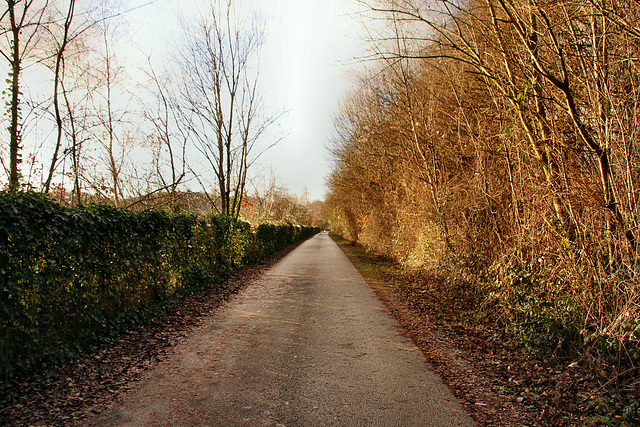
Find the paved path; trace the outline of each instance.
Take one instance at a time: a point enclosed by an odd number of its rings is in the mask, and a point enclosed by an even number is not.
[[[384,310],[372,291],[340,249],[325,233],[320,233],[301,245],[224,308],[211,317],[188,339],[179,345],[168,359],[147,374],[123,399],[120,405],[94,421],[94,425],[146,425],[351,426],[470,426],[474,424],[462,407],[434,373],[413,343],[399,334],[399,326]]]

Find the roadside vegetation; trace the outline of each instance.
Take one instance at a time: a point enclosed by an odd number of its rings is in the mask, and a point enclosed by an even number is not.
[[[0,416],[5,416],[13,398],[49,372],[117,339],[122,333],[163,313],[167,306],[207,290],[215,301],[222,299],[215,292],[223,280],[319,230],[323,223],[319,203],[291,194],[273,180],[258,186],[259,176],[252,168],[259,157],[282,138],[275,125],[283,113],[263,101],[260,78],[260,49],[265,39],[264,20],[232,1],[214,0],[202,5],[197,15],[183,15],[176,38],[167,46],[163,64],[156,63],[157,55],[135,49],[143,34],[139,13],[153,2],[51,0],[42,2],[7,0],[0,8],[0,72],[7,73],[0,154],[0,252]]]
[[[333,164],[325,207],[333,232],[403,267],[405,288],[412,300],[426,296],[422,306],[434,311],[438,307],[481,325],[491,325],[492,334],[522,347],[533,358],[551,358],[591,368],[601,388],[620,396],[640,396],[640,298],[638,253],[640,162],[638,143],[640,21],[637,1],[590,1],[482,0],[462,2],[397,1],[362,1],[363,14],[370,14],[377,26],[370,29],[374,58],[358,89],[346,98],[336,120],[336,136],[332,146]],[[625,407],[598,422],[605,424],[640,422],[633,401],[620,400]]]
[[[0,194],[0,288],[2,297],[0,301],[0,380],[1,412],[13,391],[32,376],[42,374],[118,338],[120,334],[161,313],[169,305],[197,293],[214,288],[238,270],[261,261],[294,243],[318,232],[319,228],[282,222],[277,224],[263,223],[252,228],[250,224],[218,213],[199,217],[193,214],[174,214],[159,210],[133,211],[106,205],[71,208],[62,206],[40,194]]]
[[[298,245],[300,241],[264,260],[239,270],[223,281],[203,291],[169,305],[158,314],[123,333],[116,339],[67,363],[51,369],[41,375],[34,375],[18,385],[0,412],[0,424],[15,426],[56,425],[87,425],[87,419],[111,407],[116,397],[128,390],[148,372],[172,354],[171,349],[191,336],[193,332],[228,301],[271,268]]]
[[[406,335],[412,339],[424,354],[430,364],[480,425],[508,427],[519,425],[538,426],[604,426],[608,425],[634,426],[639,424],[637,393],[623,381],[613,380],[602,370],[595,369],[578,354],[543,354],[533,350],[514,333],[506,331],[483,314],[479,308],[477,295],[468,292],[468,288],[452,288],[439,277],[409,271],[397,262],[332,234],[332,237],[350,259],[390,312],[401,324]]]

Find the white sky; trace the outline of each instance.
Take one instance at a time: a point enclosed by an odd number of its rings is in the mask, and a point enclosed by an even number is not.
[[[285,136],[281,142],[264,154],[253,172],[260,172],[271,169],[282,184],[286,185],[293,193],[302,194],[306,188],[311,199],[322,199],[325,191],[324,179],[329,169],[326,148],[333,129],[332,117],[337,110],[341,97],[346,94],[352,85],[353,58],[363,55],[362,44],[358,38],[358,27],[347,6],[352,2],[341,0],[243,0],[243,6],[250,5],[260,10],[266,21],[266,42],[262,49],[262,59],[260,71],[264,84],[262,88],[266,103],[275,110],[285,110],[289,112],[279,121],[279,129]],[[164,51],[166,41],[175,37],[172,33],[179,30],[175,12],[178,8],[188,15],[201,4],[202,0],[157,0],[153,4],[137,11],[132,26],[136,21],[150,23],[153,33],[143,30],[138,32],[136,39],[141,43],[153,43],[155,51]]]

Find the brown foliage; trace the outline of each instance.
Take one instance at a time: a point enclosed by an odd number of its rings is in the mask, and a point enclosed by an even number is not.
[[[594,361],[617,366],[628,375],[636,376],[640,355],[640,294],[637,289],[638,172],[640,164],[636,143],[640,76],[637,57],[640,38],[638,4],[630,2],[509,0],[473,0],[460,9],[458,2],[421,2],[406,0],[372,6],[372,12],[387,16],[392,35],[376,45],[381,62],[345,102],[343,111],[336,121],[337,135],[333,148],[334,168],[328,180],[330,190],[326,206],[333,230],[410,267],[443,274],[449,283],[474,287],[483,298],[482,313],[541,351],[556,352],[579,348],[583,356],[595,356]]]

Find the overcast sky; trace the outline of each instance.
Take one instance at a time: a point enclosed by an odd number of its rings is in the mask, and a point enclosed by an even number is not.
[[[339,101],[352,86],[353,58],[361,54],[353,20],[346,9],[347,2],[338,0],[255,0],[256,3],[268,4],[271,15],[265,51],[264,71],[270,83],[268,89],[270,97],[276,101],[278,92],[282,93],[284,102],[290,113],[287,118],[290,126],[290,134],[265,156],[264,164],[272,163],[275,171],[292,191],[300,194],[306,186],[312,198],[322,198],[324,191],[324,178],[328,171],[326,147],[333,129],[332,118],[338,107]]]
[[[266,21],[266,41],[262,49],[262,60],[260,67],[266,104],[275,109],[285,110],[289,112],[280,120],[278,129],[284,134],[284,139],[261,157],[260,164],[255,166],[254,173],[271,169],[282,184],[286,185],[293,193],[302,194],[306,188],[311,199],[322,199],[325,191],[324,180],[329,168],[326,148],[333,130],[332,118],[338,107],[339,101],[351,88],[353,81],[354,58],[362,55],[362,45],[358,36],[359,31],[349,1],[339,0],[243,0],[243,4],[260,10]],[[145,43],[145,33],[154,50],[164,51],[164,46],[156,46],[172,37],[180,29],[175,16],[178,9],[189,15],[202,4],[202,0],[158,0],[137,12],[132,24],[136,25],[136,21],[150,24],[152,32],[140,31],[138,41]]]

